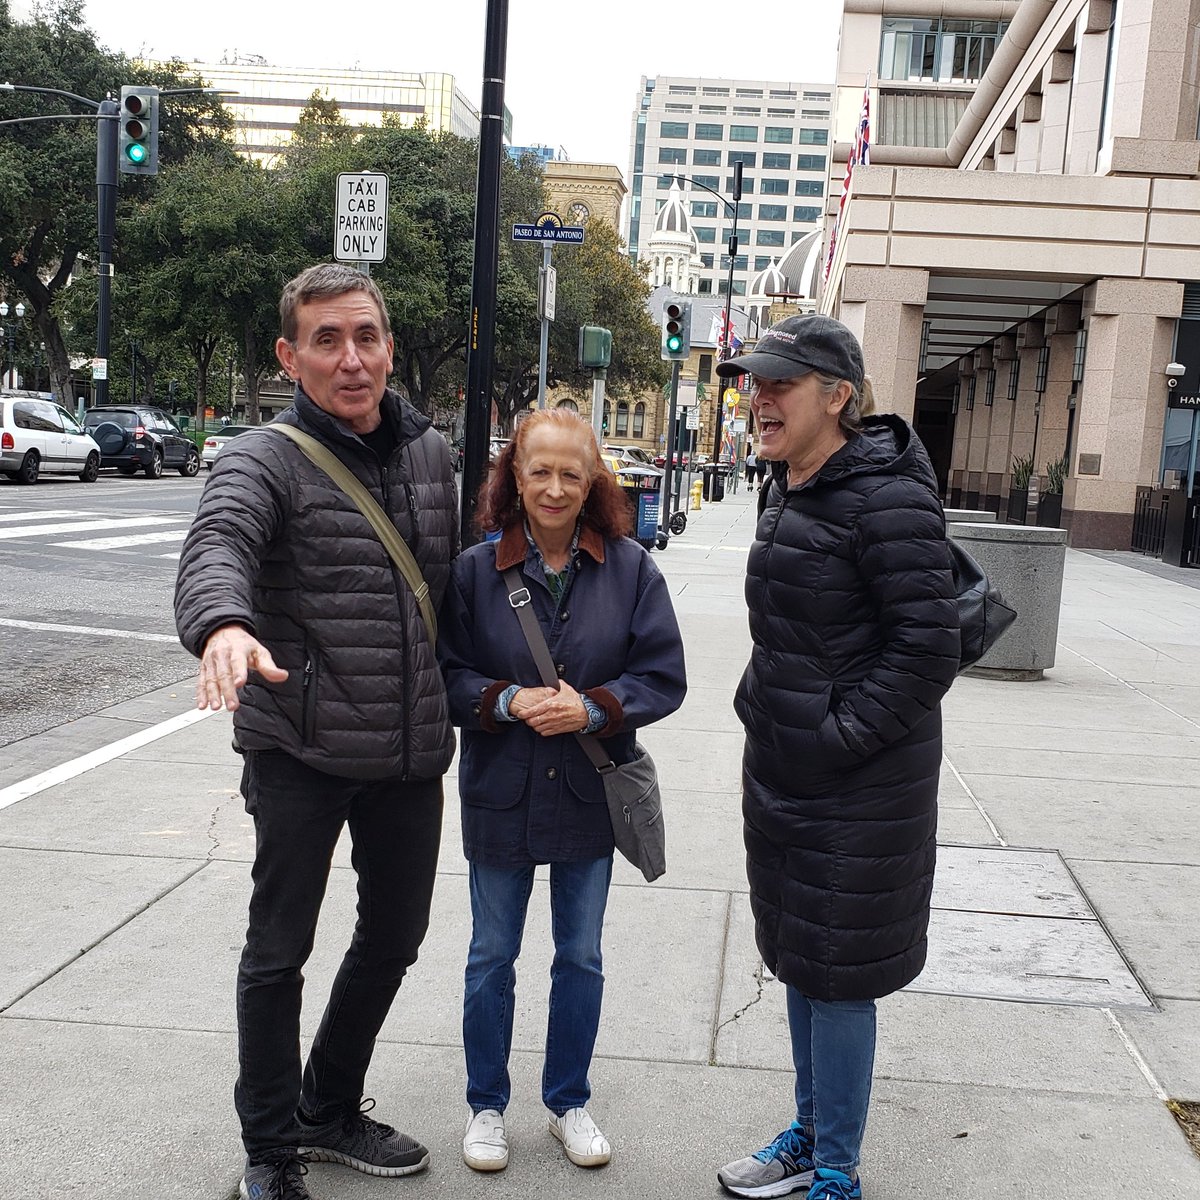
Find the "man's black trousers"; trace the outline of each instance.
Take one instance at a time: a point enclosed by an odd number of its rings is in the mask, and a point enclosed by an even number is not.
[[[247,751],[241,788],[257,834],[247,939],[239,967],[237,994],[240,1071],[234,1094],[247,1154],[255,1162],[274,1149],[298,1145],[297,1109],[323,1120],[360,1103],[375,1040],[407,970],[415,961],[428,924],[442,822],[442,781],[354,780],[324,774],[279,751]],[[299,1038],[303,967],[310,954],[336,842],[347,823],[353,840],[352,861],[358,880],[357,921],[350,947],[340,967],[302,1078]]]

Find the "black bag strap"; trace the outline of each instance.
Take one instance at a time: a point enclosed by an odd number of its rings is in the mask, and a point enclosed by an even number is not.
[[[545,639],[532,607],[532,596],[521,575],[516,568],[510,568],[502,574],[508,590],[509,605],[514,609],[544,685],[558,690],[561,684]],[[614,769],[615,765],[594,736],[576,732],[576,739],[593,765],[602,775]]]

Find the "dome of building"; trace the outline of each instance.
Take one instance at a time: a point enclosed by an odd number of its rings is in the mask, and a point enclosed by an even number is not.
[[[788,290],[786,277],[780,268],[776,259],[772,258],[770,264],[753,278],[749,291],[750,296],[770,296],[784,293]]]
[[[816,299],[821,277],[822,262],[823,234],[819,228],[807,234],[791,246],[780,261],[777,267],[786,280],[786,286],[777,290],[807,299]]]
[[[674,180],[668,196],[656,218],[655,228],[645,244],[650,265],[650,282],[652,287],[665,285],[683,294],[697,293],[701,264],[699,243],[689,221],[684,196],[679,186],[678,180]]]
[[[654,233],[691,234],[690,225],[686,211],[683,195],[679,187],[678,180],[674,180],[667,199],[656,218]]]

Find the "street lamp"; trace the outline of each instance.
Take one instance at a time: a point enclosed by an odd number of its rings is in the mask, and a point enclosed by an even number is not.
[[[8,376],[9,381],[8,386],[15,389],[16,385],[15,360],[15,336],[18,324],[7,321],[10,311],[14,311],[18,322],[23,321],[26,311],[24,303],[18,302],[14,310],[10,310],[8,303],[0,300],[0,317],[4,322],[3,327],[6,341],[7,351],[5,361],[5,372]]]

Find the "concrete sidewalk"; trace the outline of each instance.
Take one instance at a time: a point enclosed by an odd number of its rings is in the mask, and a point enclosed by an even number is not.
[[[948,697],[938,876],[928,969],[912,988],[881,1003],[877,1080],[862,1169],[870,1198],[1035,1196],[1089,1200],[1122,1192],[1200,1200],[1200,1168],[1163,1099],[1200,1099],[1200,806],[1200,591],[1110,559],[1068,552],[1058,665],[1036,684],[960,679]],[[21,799],[7,787],[188,710],[191,682],[187,681],[0,750],[0,906],[5,914],[0,970],[0,1196],[223,1200],[234,1193],[242,1159],[230,1095],[235,1070],[234,979],[244,925],[254,833],[236,792],[240,771],[224,714],[193,723]],[[462,1166],[461,986],[470,921],[452,777],[431,933],[382,1034],[367,1087],[382,1116],[430,1145],[432,1170],[409,1180],[376,1181],[330,1165],[314,1167],[307,1179],[315,1197],[718,1197],[715,1167],[764,1143],[790,1119],[791,1070],[782,988],[763,976],[754,947],[743,866],[738,789],[741,738],[730,698],[749,651],[741,579],[753,527],[753,494],[743,492],[693,515],[686,532],[656,557],[668,578],[687,644],[691,686],[684,709],[643,737],[658,762],[666,796],[670,871],[653,886],[618,861],[606,933],[607,996],[593,1074],[593,1112],[616,1148],[611,1166],[591,1174],[571,1168],[548,1133],[538,1090],[550,952],[545,883],[536,888],[519,976],[509,1170],[481,1177]],[[310,969],[303,1031],[311,1036],[353,921],[353,874],[341,845]]]

